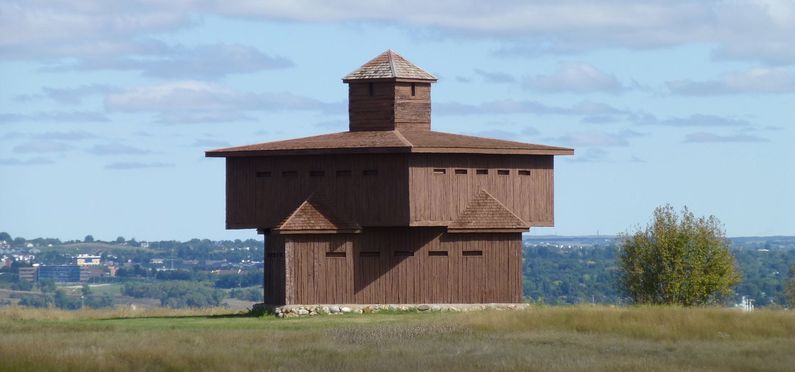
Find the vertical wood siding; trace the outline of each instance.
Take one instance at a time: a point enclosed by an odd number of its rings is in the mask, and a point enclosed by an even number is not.
[[[400,129],[419,129],[430,130],[431,108],[430,83],[414,83],[414,96],[411,89],[412,83],[392,82],[358,83],[350,82],[349,87],[349,131],[387,130]],[[372,84],[372,95],[370,95],[370,84]]]
[[[411,223],[426,224],[444,223],[454,220],[467,206],[474,195],[483,188],[524,220],[534,226],[552,226],[554,221],[553,202],[553,156],[521,156],[461,154],[415,154],[410,161],[411,167],[409,175]],[[478,169],[488,169],[488,175],[477,174]],[[467,170],[467,174],[456,174],[455,169]],[[509,171],[509,175],[497,174],[500,169]],[[520,171],[530,171],[530,175],[519,175]],[[443,174],[433,171],[438,169],[446,172]]]
[[[270,228],[278,224],[292,212],[312,193],[318,192],[333,205],[328,206],[335,212],[364,226],[396,226],[408,224],[408,158],[404,153],[360,156],[305,156],[246,158],[227,158],[227,228]],[[351,171],[349,176],[337,176],[336,171]],[[363,175],[364,170],[377,170],[377,175]],[[270,177],[256,177],[257,172],[270,172]],[[294,176],[283,176],[284,171],[295,172]],[[322,176],[311,176],[314,171],[324,172]]]
[[[521,248],[521,233],[448,234],[438,228],[385,228],[367,230],[361,234],[295,235],[282,235],[286,252],[286,304],[345,303],[516,303],[522,301]],[[430,256],[430,251],[445,251],[448,256]],[[344,252],[346,257],[330,256],[326,252]],[[465,256],[466,251],[482,252],[480,256]],[[414,255],[404,255],[407,251]],[[273,239],[266,240],[270,245]]]

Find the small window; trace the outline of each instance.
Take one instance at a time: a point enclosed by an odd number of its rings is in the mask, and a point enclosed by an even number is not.
[[[455,174],[460,175],[466,175],[468,173],[467,169],[456,169],[455,172]]]
[[[531,175],[531,171],[529,170],[519,170],[518,173],[520,175],[528,176]]]
[[[472,250],[468,251],[463,251],[463,256],[482,256],[482,251],[478,250]]]
[[[446,251],[429,251],[428,254],[430,256],[438,257],[443,256],[448,256],[448,252]]]
[[[446,169],[442,168],[437,168],[433,169],[433,174],[439,175],[443,175],[446,174]]]
[[[329,258],[345,258],[346,256],[346,252],[326,252],[326,257]]]
[[[508,170],[504,170],[504,169],[502,170],[498,170],[497,173],[499,175],[509,175],[510,173],[510,171]]]
[[[488,169],[477,169],[476,172],[477,175],[488,175]]]
[[[403,257],[414,256],[414,252],[410,251],[398,250],[399,251],[394,251],[394,256],[399,257]]]
[[[361,251],[360,253],[360,257],[378,257],[380,256],[380,252],[376,251]]]
[[[416,96],[416,85],[415,83],[411,83],[411,96]]]
[[[374,84],[369,82],[368,87],[369,96],[373,96],[374,94]]]
[[[310,177],[321,177],[325,176],[325,172],[321,170],[314,170],[309,172]]]
[[[378,170],[374,169],[365,169],[367,170],[363,170],[362,174],[365,176],[373,176],[378,175]]]
[[[267,171],[260,171],[256,172],[256,177],[259,178],[271,177],[272,173],[273,172]]]
[[[288,171],[282,171],[282,176],[285,177],[297,177],[299,172],[292,170]]]
[[[337,170],[336,172],[336,176],[339,177],[349,177],[352,175],[352,171],[350,170]]]

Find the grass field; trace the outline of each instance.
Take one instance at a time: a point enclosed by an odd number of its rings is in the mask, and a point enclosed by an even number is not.
[[[321,316],[288,319],[245,317],[222,310],[182,311],[161,309],[132,312],[128,310],[71,312],[14,308],[0,310],[0,369],[17,371],[34,370],[330,370],[398,370],[405,371],[442,370],[470,371],[493,370],[597,370],[754,371],[795,370],[795,312],[763,311],[744,313],[725,309],[578,307],[533,307],[525,311],[486,311],[462,313],[422,313]]]

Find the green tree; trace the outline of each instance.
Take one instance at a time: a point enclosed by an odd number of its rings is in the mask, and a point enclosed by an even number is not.
[[[91,235],[87,235],[86,237],[85,235],[84,242],[87,243],[93,243],[95,241],[93,236]]]
[[[5,241],[9,243],[12,241],[12,237],[6,232],[0,232],[0,241]]]
[[[680,304],[685,306],[700,305],[717,302],[723,297],[729,295],[732,287],[739,282],[740,276],[722,226],[716,216],[696,217],[685,207],[680,216],[670,204],[655,209],[651,224],[631,235],[622,236],[618,261],[619,273],[619,281],[624,290],[636,303],[651,304]]]
[[[790,266],[790,275],[791,277],[787,284],[786,292],[786,296],[788,301],[791,308],[795,308],[795,265]]]
[[[39,290],[43,293],[48,293],[55,292],[57,288],[57,286],[54,280],[52,279],[43,279],[38,281],[38,286]]]
[[[126,242],[125,238],[123,236],[120,236],[114,241],[118,244],[122,244]]]

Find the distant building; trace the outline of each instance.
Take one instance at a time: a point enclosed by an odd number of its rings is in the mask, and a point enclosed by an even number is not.
[[[18,271],[18,276],[19,280],[23,280],[29,282],[36,282],[38,279],[37,272],[38,274],[38,266],[33,266],[29,267],[20,267]]]
[[[81,275],[80,266],[74,265],[54,265],[50,266],[40,266],[38,272],[38,281],[50,279],[56,282],[81,282]]]
[[[76,265],[81,266],[97,266],[101,264],[101,256],[97,255],[79,254],[76,258]]]

